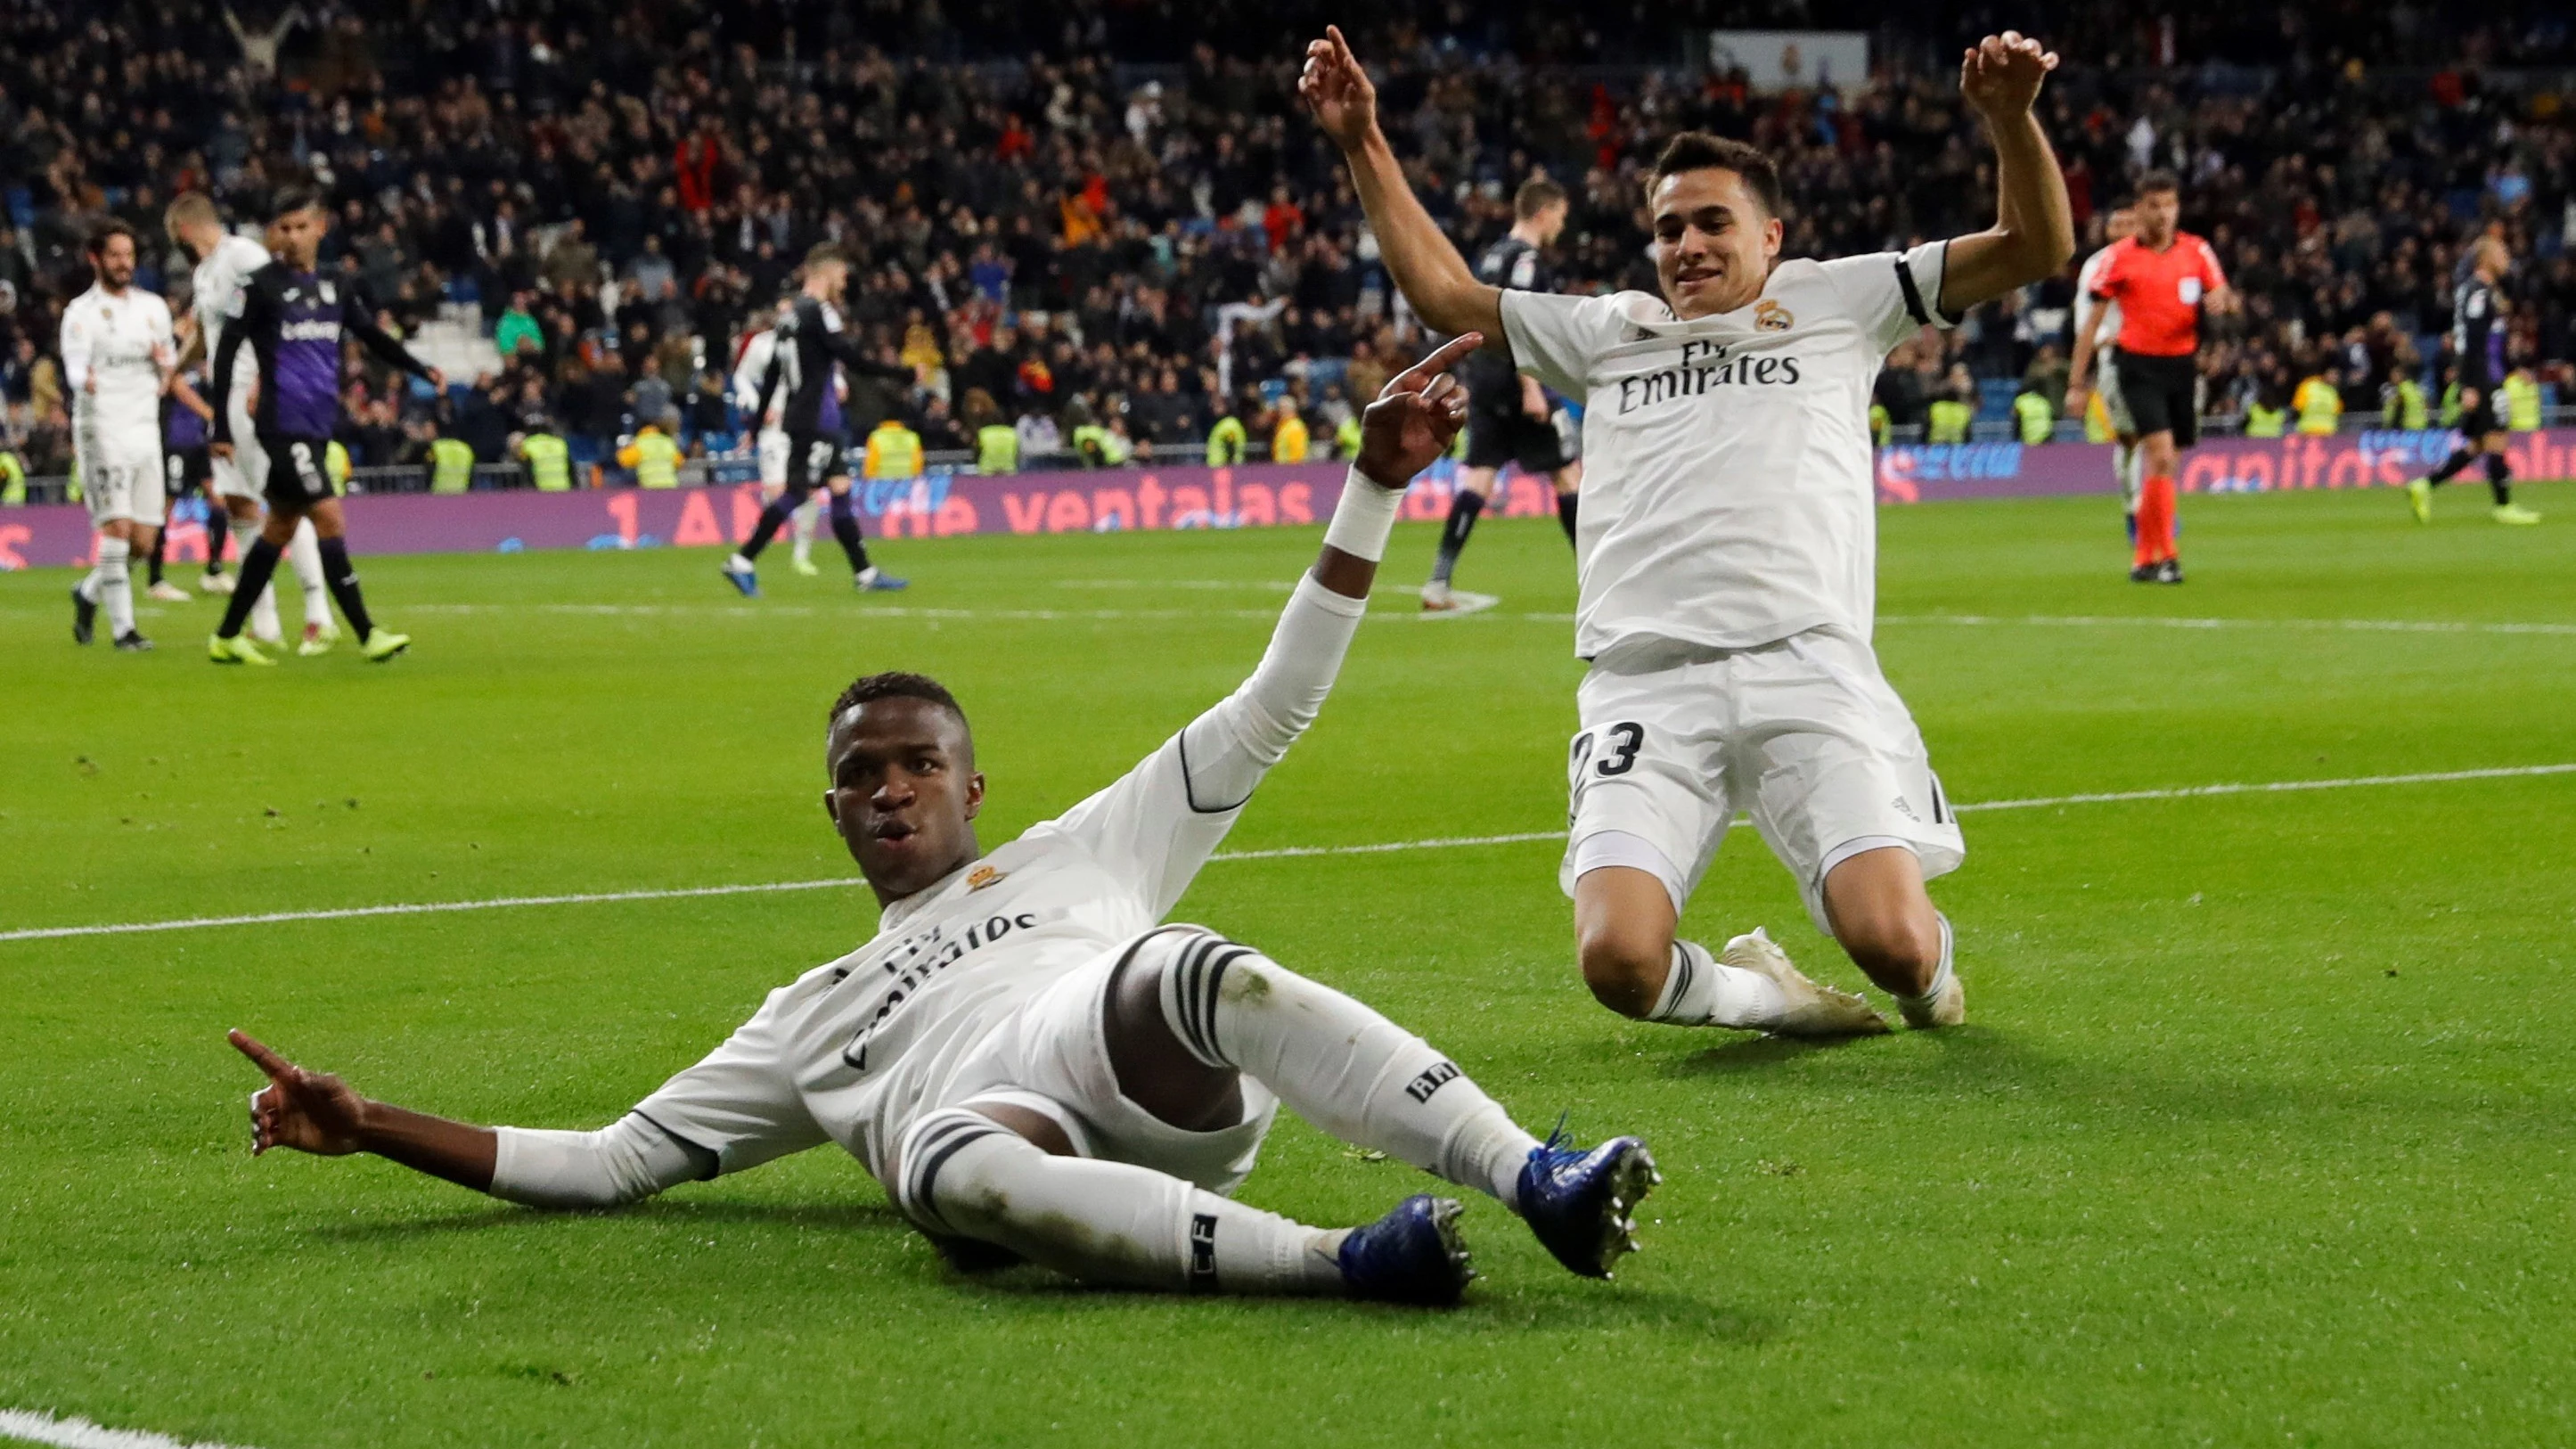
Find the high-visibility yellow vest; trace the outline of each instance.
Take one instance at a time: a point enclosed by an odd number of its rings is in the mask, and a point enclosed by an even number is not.
[[[1953,399],[1942,399],[1932,403],[1928,409],[1927,441],[1934,444],[1967,442],[1974,410],[1967,404]]]
[[[2343,408],[2339,393],[2320,376],[2311,376],[2301,382],[2294,395],[2291,408],[2297,415],[2297,429],[2302,435],[2317,436],[2332,435],[2337,429]]]
[[[1274,433],[1271,451],[1271,462],[1306,462],[1310,441],[1310,432],[1300,417],[1291,415],[1280,422]]]
[[[1346,418],[1337,426],[1335,434],[1335,446],[1339,457],[1346,459],[1357,459],[1364,439],[1359,417],[1355,414]]]
[[[977,471],[985,476],[1018,472],[1020,448],[1018,435],[1013,427],[996,423],[979,428],[977,432]]]
[[[2387,420],[2396,428],[2408,430],[2423,430],[2429,427],[2429,411],[2426,396],[2420,384],[2411,378],[2402,378],[2395,383],[2393,416]]]
[[[540,432],[527,435],[521,442],[520,450],[527,463],[535,487],[542,491],[569,491],[571,484],[568,446],[564,439],[553,434]]]
[[[1229,415],[1218,419],[1210,431],[1205,452],[1207,466],[1220,466],[1242,463],[1247,445],[1248,434],[1244,424],[1236,417]]]
[[[336,437],[326,444],[324,463],[326,476],[336,492],[344,492],[352,470],[350,455],[344,445]]]
[[[458,438],[440,436],[430,444],[432,468],[431,492],[435,494],[461,494],[469,489],[475,459],[471,447]]]
[[[2441,425],[2446,428],[2455,426],[2461,415],[2460,384],[2455,380],[2447,384],[2442,395],[2439,417]]]
[[[677,443],[653,426],[646,426],[617,455],[620,464],[634,471],[639,486],[648,489],[672,489],[678,486],[677,469],[684,456]]]
[[[2018,422],[2021,441],[2028,446],[2047,442],[2053,433],[2054,412],[2044,395],[2035,391],[2025,391],[2014,397],[2013,408]]]
[[[1873,446],[1885,447],[1892,437],[1892,416],[1883,405],[1873,402],[1869,408],[1868,419]]]
[[[14,450],[0,449],[0,505],[14,506],[23,504],[26,498],[25,469]]]
[[[2286,434],[2288,415],[2285,409],[2267,407],[2258,402],[2248,403],[2244,432],[2244,436],[2259,438],[2279,438]]]
[[[2525,371],[2518,370],[2507,376],[2502,385],[2506,405],[2508,428],[2520,432],[2537,431],[2541,425],[2541,393],[2538,383]]]
[[[1122,466],[1131,460],[1134,450],[1129,442],[1111,430],[1098,424],[1084,424],[1074,429],[1070,438],[1075,450],[1081,457],[1085,466],[1112,467]]]
[[[900,479],[918,476],[923,472],[924,446],[919,435],[898,421],[889,418],[869,434],[863,460],[862,476],[869,479]]]

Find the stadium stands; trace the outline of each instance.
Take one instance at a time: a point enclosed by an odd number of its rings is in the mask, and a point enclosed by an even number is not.
[[[348,441],[362,466],[402,462],[441,428],[502,463],[511,433],[542,425],[594,460],[642,418],[674,414],[700,450],[736,443],[723,383],[735,341],[778,293],[805,247],[830,237],[860,252],[848,309],[878,355],[915,366],[916,388],[856,387],[853,436],[901,411],[939,453],[965,454],[974,392],[1019,426],[1024,464],[1060,449],[1082,422],[1116,419],[1140,446],[1197,457],[1212,423],[1232,410],[1261,451],[1269,406],[1294,392],[1319,438],[1422,343],[1388,292],[1341,170],[1292,99],[1298,47],[1328,16],[1321,6],[1117,0],[1039,7],[988,0],[836,6],[557,3],[374,13],[115,4],[0,12],[0,377],[8,442],[37,474],[61,470],[69,449],[52,333],[62,302],[86,284],[79,239],[110,214],[159,239],[159,210],[179,188],[209,188],[235,219],[254,217],[280,179],[309,173],[329,187],[339,219],[326,253],[458,380],[447,398],[407,397],[375,373],[352,386]],[[2511,357],[2560,392],[2576,349],[2576,265],[2564,250],[2576,188],[2576,37],[2551,6],[2490,6],[2465,30],[2421,7],[2315,2],[2156,22],[2116,4],[2075,6],[2046,112],[2085,228],[2150,164],[2185,175],[2185,225],[2211,236],[2249,302],[2247,325],[2204,356],[2219,425],[2334,365],[2353,421],[2403,372],[2440,394],[2441,338],[2460,240],[2499,225],[2516,253]],[[1843,87],[1759,94],[1742,73],[1713,70],[1669,7],[1636,16],[1401,4],[1375,7],[1356,34],[1426,197],[1470,249],[1508,225],[1511,186],[1543,168],[1575,193],[1560,260],[1579,287],[1634,285],[1645,272],[1634,218],[1638,169],[1664,134],[1691,125],[1749,138],[1779,153],[1793,201],[1788,250],[1825,255],[1966,230],[1992,214],[1985,163],[1951,77],[1960,25],[1938,7],[1796,6],[1803,23],[1872,29],[1874,75]],[[2000,436],[2014,390],[2062,387],[2067,277],[1901,350],[1880,390],[1895,425],[1919,424],[1933,399],[1961,395]],[[186,259],[155,245],[145,284],[184,289]]]

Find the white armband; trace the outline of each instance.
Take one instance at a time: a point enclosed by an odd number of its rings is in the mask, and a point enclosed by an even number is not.
[[[1365,476],[1355,465],[1349,469],[1338,504],[1323,543],[1346,554],[1373,563],[1380,562],[1405,491],[1402,487],[1390,489]]]

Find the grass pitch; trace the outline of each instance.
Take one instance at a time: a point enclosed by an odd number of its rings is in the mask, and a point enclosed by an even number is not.
[[[1648,1134],[1669,1176],[1618,1283],[1571,1280],[1489,1202],[1465,1222],[1487,1278],[1446,1315],[1318,1302],[1186,1301],[948,1274],[854,1163],[830,1148],[612,1215],[547,1215],[496,1204],[374,1160],[249,1159],[242,1102],[257,1080],[220,1037],[236,1024],[376,1095],[465,1118],[545,1126],[599,1125],[722,1037],[771,987],[869,934],[874,908],[858,888],[0,942],[0,1404],[237,1445],[1116,1443],[2564,1443],[2576,1437],[2576,1064],[2560,1031],[2576,940],[2576,774],[2019,808],[1966,815],[1970,860],[1935,892],[1958,926],[1972,1026],[1824,1049],[1624,1023],[1593,1006],[1575,976],[1552,843],[1214,863],[1181,909],[1361,996],[1440,1043],[1528,1123]],[[340,655],[253,673],[201,661],[212,602],[146,610],[150,657],[68,645],[61,571],[0,577],[0,929],[849,875],[818,806],[825,705],[854,672],[901,665],[945,677],[977,721],[994,844],[1104,783],[1248,671],[1315,530],[895,543],[885,561],[918,582],[890,606],[772,564],[766,601],[734,600],[705,552],[366,559],[371,601],[420,643],[389,668]],[[2498,529],[2466,506],[2419,530],[2392,493],[2188,500],[2186,588],[2129,586],[2114,512],[2098,500],[1939,505],[1884,514],[1880,650],[1966,804],[2209,784],[2337,779],[2576,762],[2576,496],[2535,488],[2542,528]],[[1552,526],[1483,528],[1459,583],[1505,596],[1490,614],[1422,623],[1390,588],[1320,724],[1264,789],[1230,843],[1238,850],[1544,831],[1562,824],[1562,750],[1572,724],[1571,569]],[[1360,1222],[1427,1180],[1284,1120],[1245,1198],[1317,1222]],[[1765,922],[1815,974],[1858,985],[1750,831],[1738,832],[1685,922],[1709,942]],[[1389,579],[1419,579],[1433,533],[1406,528]]]

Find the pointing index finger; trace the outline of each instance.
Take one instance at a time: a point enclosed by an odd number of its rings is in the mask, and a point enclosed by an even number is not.
[[[228,1041],[245,1056],[251,1060],[273,1079],[283,1080],[294,1075],[296,1069],[267,1046],[237,1028],[228,1031]]]
[[[1404,375],[1408,377],[1430,377],[1446,371],[1452,364],[1471,353],[1484,343],[1484,333],[1471,331],[1450,340],[1408,369]]]

